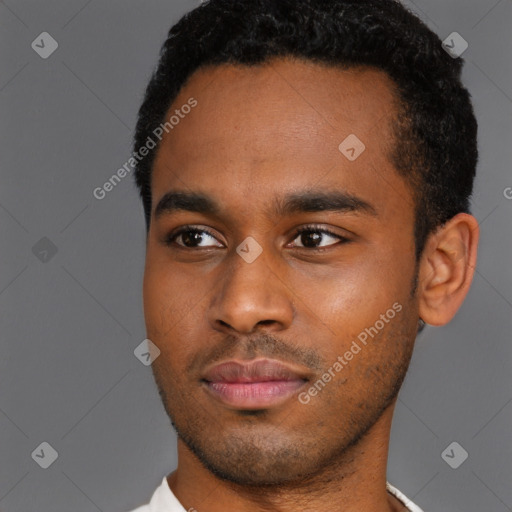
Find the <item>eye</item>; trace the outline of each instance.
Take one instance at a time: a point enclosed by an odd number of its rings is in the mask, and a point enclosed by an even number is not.
[[[165,241],[166,245],[176,244],[182,247],[189,248],[200,248],[219,247],[223,247],[223,245],[219,243],[211,232],[203,228],[201,229],[188,226],[184,226],[177,231],[172,233],[166,237]],[[208,239],[213,240],[215,244],[204,244],[204,242],[208,242]]]
[[[168,235],[165,239],[165,244],[169,246],[174,245],[189,249],[198,248],[210,248],[215,247],[220,248],[224,247],[208,229],[189,226],[185,226]],[[348,243],[350,240],[327,229],[317,226],[306,226],[297,230],[293,242],[298,241],[295,246],[301,248],[320,249],[338,244]],[[329,244],[329,239],[334,241]],[[209,240],[214,243],[208,243]]]
[[[316,226],[307,226],[297,230],[295,234],[296,237],[294,241],[298,239],[300,243],[297,247],[317,249],[318,248],[329,247],[341,242],[341,244],[349,242],[347,238],[336,234],[327,229]],[[330,240],[335,240],[335,243],[328,243],[330,238]]]

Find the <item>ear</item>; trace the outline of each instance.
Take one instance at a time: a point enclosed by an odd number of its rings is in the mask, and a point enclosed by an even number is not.
[[[442,226],[428,238],[420,260],[418,297],[419,301],[419,316],[425,323],[435,326],[440,326],[449,322],[455,315],[466,296],[472,281],[476,264],[479,235],[479,226],[477,220],[471,215],[464,213],[459,213]]]

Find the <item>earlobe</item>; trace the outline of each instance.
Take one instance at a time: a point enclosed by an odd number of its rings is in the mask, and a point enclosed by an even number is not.
[[[426,324],[437,326],[445,325],[454,317],[468,293],[473,277],[476,264],[479,229],[477,220],[471,215],[464,213],[459,213],[442,226],[428,238],[420,260],[418,297],[419,301],[419,315]]]

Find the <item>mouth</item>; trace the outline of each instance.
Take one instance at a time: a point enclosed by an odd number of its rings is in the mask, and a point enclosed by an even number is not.
[[[266,359],[261,359],[248,362],[230,361],[212,367],[204,374],[201,381],[206,391],[211,397],[232,408],[250,410],[261,409],[278,406],[298,392],[309,380],[304,373],[279,361]]]

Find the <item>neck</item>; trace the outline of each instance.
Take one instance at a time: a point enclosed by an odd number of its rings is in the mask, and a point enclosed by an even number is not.
[[[225,512],[225,510],[237,510],[237,512],[292,512],[305,509],[312,512],[392,512],[403,510],[403,505],[386,491],[386,471],[391,421],[395,402],[382,415],[362,439],[347,450],[332,464],[306,479],[288,485],[268,488],[242,486],[221,480],[206,469],[182,441],[178,439],[178,468],[167,477],[170,489],[187,511],[195,509],[206,512]]]

